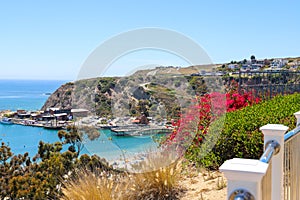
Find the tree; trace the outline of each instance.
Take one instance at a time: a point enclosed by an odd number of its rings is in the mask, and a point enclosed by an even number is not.
[[[65,179],[66,175],[69,177],[74,175],[75,168],[86,168],[91,171],[98,170],[104,170],[108,171],[112,169],[105,160],[102,159],[97,156],[92,156],[84,155],[82,159],[78,159],[79,154],[83,146],[81,142],[81,134],[76,127],[71,127],[66,131],[62,131],[58,132],[58,136],[61,140],[61,142],[47,143],[40,141],[37,155],[31,159],[28,153],[21,155],[14,155],[9,146],[2,142],[0,148],[0,199],[8,198],[11,199],[56,199],[61,197],[61,190],[60,190],[62,183],[61,181]],[[97,134],[92,131],[85,131],[93,136],[88,136],[95,138]],[[63,145],[69,145],[68,151],[61,152],[63,149]]]
[[[251,58],[251,63],[255,63],[256,61],[256,59],[254,55],[251,55],[250,60]]]
[[[76,165],[76,159],[79,152],[74,152],[68,151],[61,153],[63,143],[59,142],[51,144],[40,141],[38,149],[38,154],[31,160],[28,153],[21,155],[14,155],[9,147],[2,143],[0,149],[0,199],[7,197],[11,199],[18,199],[22,198],[29,199],[54,199],[60,195],[59,186],[63,176],[74,169]],[[67,134],[66,133],[69,142],[75,145],[77,140]]]
[[[77,152],[77,157],[78,157],[83,147],[82,140],[82,134],[78,129],[76,126],[70,126],[72,127],[68,127],[67,131],[64,131],[62,130],[58,132],[58,136],[60,140],[61,140],[63,144],[70,144],[68,150],[74,153]]]

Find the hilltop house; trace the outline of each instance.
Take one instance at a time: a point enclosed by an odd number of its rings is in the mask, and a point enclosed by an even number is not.
[[[285,66],[286,64],[287,66],[288,61],[284,59],[277,59],[273,60],[271,64],[271,68],[281,68]]]
[[[237,64],[230,64],[229,63],[228,68],[233,70],[235,69],[238,69],[239,67],[239,65]]]

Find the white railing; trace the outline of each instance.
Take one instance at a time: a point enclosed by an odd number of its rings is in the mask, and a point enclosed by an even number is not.
[[[284,158],[284,186],[283,184],[284,191],[284,195],[283,199],[286,200],[299,200],[300,198],[300,166],[299,168],[300,162],[300,151],[299,147],[300,143],[300,126],[297,126],[297,128],[291,131],[287,134],[285,135]]]
[[[285,134],[288,129],[285,125],[269,124],[262,127],[260,129],[264,135],[264,145],[265,149],[264,153],[259,160],[251,159],[235,158],[227,161],[220,167],[220,171],[223,172],[228,181],[227,192],[227,199],[232,200],[299,200],[300,198],[300,127],[300,112],[296,112],[295,115],[297,119],[297,127],[293,130]]]

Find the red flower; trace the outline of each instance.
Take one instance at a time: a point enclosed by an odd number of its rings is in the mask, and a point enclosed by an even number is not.
[[[184,143],[184,141],[191,141],[189,140],[195,133],[194,144],[199,145],[203,142],[203,137],[207,134],[211,121],[212,121],[225,112],[225,108],[223,108],[226,104],[226,111],[231,112],[244,107],[255,104],[260,102],[260,98],[254,98],[251,92],[248,92],[243,94],[239,94],[235,89],[225,94],[214,92],[210,94],[206,94],[200,97],[196,97],[193,101],[193,105],[188,109],[187,108],[188,112],[180,116],[180,119],[176,121],[172,121],[172,124],[175,128],[171,134],[167,139],[166,144],[171,144],[180,141]]]

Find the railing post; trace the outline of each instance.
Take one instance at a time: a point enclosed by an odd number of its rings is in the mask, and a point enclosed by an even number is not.
[[[277,155],[272,158],[272,184],[271,189],[272,187],[272,192],[271,199],[274,200],[282,200],[283,198],[283,182],[284,162],[284,135],[285,133],[288,129],[288,127],[283,125],[277,124],[268,124],[260,128],[264,135],[264,144],[265,146],[268,141],[270,141],[274,140],[278,142],[280,146],[280,150]]]
[[[300,111],[295,113],[294,114],[297,120],[296,125],[296,126],[300,126]]]
[[[227,191],[227,199],[231,199],[232,195],[237,191],[244,191],[248,192],[253,196],[255,200],[262,200],[262,195],[261,184],[263,176],[266,174],[269,165],[258,160],[249,159],[235,158],[230,160],[225,161],[221,167],[220,166],[220,171],[223,172],[228,182]]]

